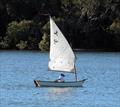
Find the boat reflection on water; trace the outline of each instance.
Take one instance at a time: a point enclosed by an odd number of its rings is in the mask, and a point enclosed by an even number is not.
[[[69,87],[65,88],[50,88],[49,90],[50,94],[56,94],[54,95],[58,94],[56,95],[61,95],[65,93],[71,93],[69,92],[73,89],[71,88],[67,88]]]

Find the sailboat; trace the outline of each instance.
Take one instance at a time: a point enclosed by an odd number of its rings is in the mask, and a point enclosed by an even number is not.
[[[87,79],[85,79],[78,81],[77,79],[77,75],[76,71],[75,62],[76,58],[74,53],[68,42],[58,27],[55,23],[53,19],[50,16],[50,53],[49,57],[50,59],[48,63],[49,70],[52,71],[58,71],[58,72],[60,71],[66,73],[74,73],[75,75],[75,81],[56,82],[54,81],[48,81],[34,80],[35,86],[38,87],[82,87],[84,82]]]

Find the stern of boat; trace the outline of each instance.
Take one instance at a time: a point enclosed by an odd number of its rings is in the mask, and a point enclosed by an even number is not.
[[[40,87],[40,80],[34,80],[34,83],[36,87]]]

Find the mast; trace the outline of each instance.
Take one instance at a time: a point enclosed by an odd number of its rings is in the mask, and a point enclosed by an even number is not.
[[[75,73],[74,71],[75,76],[75,80],[77,83],[77,75],[76,66],[74,64]],[[70,45],[73,52],[72,43],[71,45],[72,42],[71,41],[71,36],[69,36],[70,37]],[[74,52],[73,51],[74,55],[75,55],[75,59],[76,61],[76,56]],[[75,61],[74,62],[75,64]]]
[[[74,71],[75,77],[75,81],[77,81],[77,77],[76,66],[75,68],[75,73]]]

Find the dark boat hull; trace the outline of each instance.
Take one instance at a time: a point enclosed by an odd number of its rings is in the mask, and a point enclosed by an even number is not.
[[[62,82],[46,81],[34,80],[34,83],[36,87],[82,87],[84,82],[86,79],[82,79],[84,80],[76,81]]]

